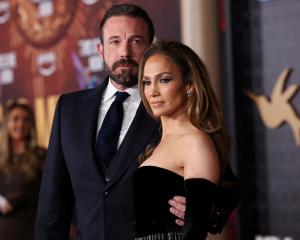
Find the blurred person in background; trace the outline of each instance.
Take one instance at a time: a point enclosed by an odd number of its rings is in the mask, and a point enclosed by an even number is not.
[[[39,188],[41,179],[44,159],[46,151],[45,149],[37,145],[36,131],[33,111],[26,103],[15,101],[11,101],[7,106],[4,113],[4,119],[1,125],[0,140],[0,233],[1,239],[10,240],[32,240],[34,237],[34,225]]]

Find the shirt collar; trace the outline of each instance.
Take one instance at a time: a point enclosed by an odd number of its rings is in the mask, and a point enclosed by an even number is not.
[[[109,79],[108,84],[105,91],[103,95],[103,102],[107,102],[108,101],[115,96],[113,95],[119,90],[110,82],[113,80]],[[138,87],[136,84],[135,86],[128,88],[125,90],[134,100],[139,101],[141,100],[139,92]]]

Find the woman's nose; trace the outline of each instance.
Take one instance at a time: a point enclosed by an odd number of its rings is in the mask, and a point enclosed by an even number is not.
[[[159,89],[157,85],[158,84],[153,83],[155,84],[151,84],[150,89],[150,94],[153,98],[154,97],[159,95]]]

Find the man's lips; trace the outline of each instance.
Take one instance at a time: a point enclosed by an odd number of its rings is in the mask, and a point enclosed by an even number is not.
[[[131,64],[121,64],[116,67],[118,68],[136,68],[136,66]]]
[[[112,69],[113,70],[115,70],[117,68],[138,68],[138,64],[133,60],[131,59],[122,59],[118,61],[113,64]]]

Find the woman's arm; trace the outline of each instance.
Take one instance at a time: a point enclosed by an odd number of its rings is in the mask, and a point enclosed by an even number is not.
[[[184,222],[183,240],[191,240],[198,239],[202,240],[206,239],[210,225],[213,207],[216,197],[220,174],[220,165],[217,152],[211,139],[207,134],[201,132],[189,135],[187,137],[184,141],[182,153],[182,158],[184,170],[186,202],[186,208]]]

